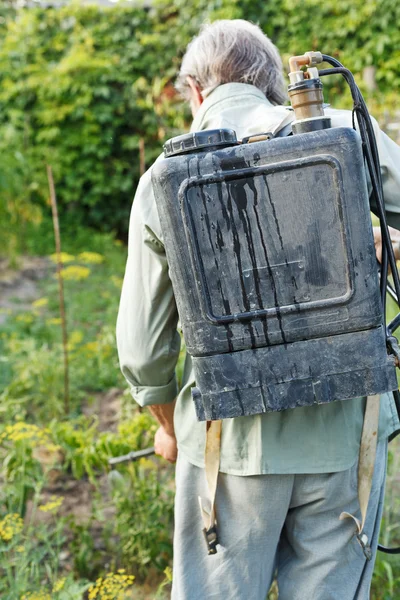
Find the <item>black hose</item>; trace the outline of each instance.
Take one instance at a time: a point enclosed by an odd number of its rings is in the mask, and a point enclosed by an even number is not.
[[[334,74],[341,74],[345,79],[349,85],[354,103],[354,110],[356,114],[363,146],[364,155],[367,165],[372,187],[372,195],[376,204],[379,219],[380,219],[383,250],[383,258],[387,251],[389,265],[392,271],[395,290],[400,299],[400,281],[396,266],[396,261],[386,220],[380,165],[376,141],[370,116],[366,107],[364,100],[351,72],[343,67],[337,67],[332,69],[326,69],[319,71],[319,76],[324,76]],[[386,290],[387,272],[387,266],[386,264],[385,275],[382,269],[383,279],[381,283],[381,293],[382,297]]]
[[[380,544],[378,544],[378,550],[384,553],[394,555],[400,554],[400,547],[394,548],[392,548],[386,547]]]
[[[381,270],[380,283],[381,299],[383,315],[383,322],[386,323],[386,313],[387,303],[386,299],[388,280],[388,255],[387,250],[385,245],[382,245]],[[382,236],[382,230],[381,233]]]
[[[392,270],[394,290],[390,287],[392,292],[391,296],[396,298],[399,307],[400,293],[400,281],[393,249],[386,219],[380,161],[371,118],[361,93],[355,82],[353,74],[347,69],[335,58],[322,54],[323,61],[329,63],[333,68],[319,71],[319,77],[334,74],[341,74],[349,85],[353,101],[353,125],[355,129],[354,116],[356,114],[363,147],[364,156],[370,177],[372,189],[372,197],[375,201],[377,215],[380,221],[382,245],[382,254],[380,287],[383,315],[383,322],[386,323],[386,293],[388,285],[388,264]],[[388,338],[400,324],[400,312],[386,329],[386,338],[388,343]],[[400,554],[400,548],[389,548],[378,544],[378,550],[387,554]],[[396,389],[393,394],[397,412],[400,418],[400,392]]]

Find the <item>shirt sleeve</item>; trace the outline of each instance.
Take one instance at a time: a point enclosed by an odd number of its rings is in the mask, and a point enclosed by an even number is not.
[[[180,349],[180,336],[177,330],[178,315],[167,263],[164,246],[161,240],[160,225],[151,183],[150,171],[140,181],[132,207],[129,230],[128,256],[117,321],[117,345],[121,370],[128,382],[134,399],[142,406],[168,403],[174,400],[178,392],[175,369]]]

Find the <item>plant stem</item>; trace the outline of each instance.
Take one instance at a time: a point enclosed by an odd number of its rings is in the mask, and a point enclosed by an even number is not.
[[[56,194],[52,170],[50,165],[47,165],[47,174],[49,186],[54,231],[57,260],[57,272],[59,295],[59,302],[61,322],[64,364],[64,405],[66,416],[70,411],[69,380],[68,344],[68,339],[65,308],[64,291],[62,273],[61,246],[61,239],[60,234],[58,212]]]

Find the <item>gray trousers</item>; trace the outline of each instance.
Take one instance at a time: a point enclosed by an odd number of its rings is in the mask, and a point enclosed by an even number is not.
[[[357,492],[357,464],[348,470],[331,474],[235,476],[219,474],[216,504],[220,544],[217,555],[208,556],[202,530],[203,526],[197,496],[207,497],[204,470],[194,466],[182,457],[178,458],[176,470],[176,489],[173,584],[171,600],[265,600],[274,575],[278,578],[279,600],[368,600],[383,506],[387,451],[387,442],[378,443],[372,491],[365,530],[371,541],[374,557],[372,561],[367,562],[355,535],[355,525],[351,519],[339,520],[340,512],[345,511],[360,516]]]

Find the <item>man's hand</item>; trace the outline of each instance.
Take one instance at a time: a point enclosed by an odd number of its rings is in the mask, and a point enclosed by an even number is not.
[[[177,458],[177,444],[174,430],[173,415],[174,415],[175,401],[167,404],[155,405],[149,406],[150,411],[160,424],[160,426],[155,435],[155,440],[154,444],[156,454],[161,456],[173,464]]]
[[[176,439],[174,434],[167,433],[167,432],[163,426],[160,426],[155,435],[155,440],[154,445],[156,454],[161,456],[165,459],[172,463],[176,462],[177,456],[177,444]]]
[[[375,248],[377,260],[381,263],[382,257],[382,243],[381,232],[380,227],[373,227],[373,231]],[[400,231],[397,230],[389,226],[389,232],[391,241],[394,247],[396,261],[400,259],[400,250],[399,246],[400,240]]]

